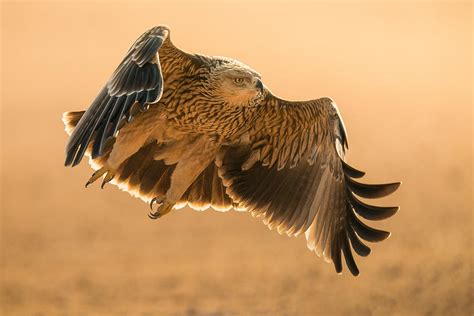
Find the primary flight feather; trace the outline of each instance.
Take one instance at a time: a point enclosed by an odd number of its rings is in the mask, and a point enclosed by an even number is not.
[[[188,205],[192,208],[202,210],[210,207],[223,211],[233,208],[250,212],[256,216],[261,216],[266,225],[290,236],[306,235],[308,248],[332,263],[339,274],[342,270],[342,256],[352,274],[358,275],[359,271],[352,254],[352,248],[359,256],[367,256],[371,250],[361,239],[372,242],[385,240],[390,233],[369,227],[361,221],[360,217],[370,220],[386,219],[397,211],[399,207],[382,207],[369,205],[357,198],[378,198],[391,194],[401,183],[375,184],[364,184],[355,180],[365,174],[349,165],[343,160],[348,141],[345,128],[335,102],[329,98],[295,102],[283,100],[273,95],[262,83],[260,74],[238,61],[228,58],[207,56],[182,52],[171,43],[169,27],[158,26],[149,30],[137,39],[87,111],[64,113],[63,120],[70,136],[66,149],[66,166],[76,166],[86,154],[95,171],[86,186],[103,176],[102,186],[110,182],[149,203],[152,208],[151,218],[157,218],[176,208]]]

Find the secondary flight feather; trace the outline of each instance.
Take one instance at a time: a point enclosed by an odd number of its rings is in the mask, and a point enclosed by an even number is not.
[[[305,235],[309,249],[328,261],[332,261],[338,274],[342,271],[342,257],[353,276],[360,274],[351,250],[362,256],[367,256],[371,250],[363,241],[377,242],[387,238],[390,233],[369,227],[360,219],[383,220],[395,214],[399,207],[383,207],[366,204],[360,198],[374,199],[392,194],[401,183],[365,184],[356,179],[363,177],[365,173],[350,166],[345,160],[347,145],[347,134],[337,106],[333,100],[325,97],[309,101],[289,101],[276,97],[262,82],[261,75],[246,65],[233,59],[186,53],[175,47],[171,41],[169,27],[157,26],[147,31],[136,40],[99,94],[86,111],[68,112],[62,116],[70,137],[66,149],[66,166],[76,166],[86,154],[95,171],[86,186],[103,177],[102,186],[109,182],[114,184],[149,203],[152,210],[149,217],[156,219],[175,209],[188,205],[197,210],[212,208],[223,211],[233,208],[261,217],[266,225],[282,234],[292,236]]]

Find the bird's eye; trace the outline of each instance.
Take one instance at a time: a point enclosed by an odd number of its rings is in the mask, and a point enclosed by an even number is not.
[[[244,82],[244,78],[234,78],[234,83],[236,83],[238,85],[242,85]]]

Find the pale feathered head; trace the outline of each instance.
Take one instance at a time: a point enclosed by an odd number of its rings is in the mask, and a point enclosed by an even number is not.
[[[263,95],[264,87],[262,83],[260,74],[253,70],[248,66],[238,61],[223,57],[217,57],[218,63],[211,73],[211,80],[212,90],[215,97],[220,99],[228,105],[235,106],[255,106],[258,100]]]

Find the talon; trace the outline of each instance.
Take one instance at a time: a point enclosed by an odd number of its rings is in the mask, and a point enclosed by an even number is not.
[[[115,176],[115,173],[108,171],[110,172],[107,172],[106,176],[105,176],[101,185],[101,189],[103,189],[106,183],[110,182]]]
[[[94,172],[85,185],[86,188],[91,184],[101,177],[103,174],[107,172],[107,169],[103,168],[100,169]]]
[[[158,204],[162,204],[164,200],[164,198],[162,197],[155,197],[150,201],[149,206],[152,211],[154,211],[153,207],[154,203]]]
[[[162,215],[158,212],[150,212],[148,215],[149,218],[153,220],[159,219],[158,218]]]
[[[173,209],[174,204],[170,203],[163,197],[154,197],[150,202],[150,209],[153,211],[148,214],[149,218],[154,220],[159,218],[168,213]],[[159,204],[159,206],[155,211],[153,208],[154,203]]]

